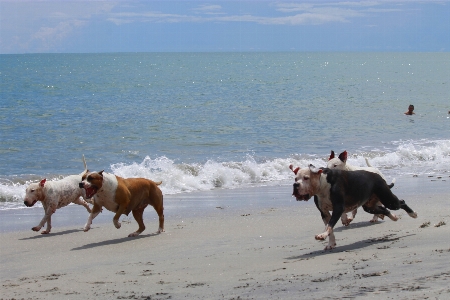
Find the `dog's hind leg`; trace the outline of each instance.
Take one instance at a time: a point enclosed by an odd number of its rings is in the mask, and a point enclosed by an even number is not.
[[[164,215],[163,213],[164,209],[163,205],[163,201],[160,201],[162,202],[158,205],[153,206],[158,215],[159,219],[159,222],[158,233],[160,233],[164,232]]]
[[[394,214],[391,213],[386,207],[375,205],[376,206],[371,206],[363,205],[363,210],[371,214],[374,214],[374,219],[375,217],[375,216],[384,215],[390,218],[391,220],[396,221],[398,220],[398,217]]]
[[[410,217],[415,218],[417,218],[417,213],[414,211],[407,205],[406,204],[404,200],[400,200],[400,208],[406,211]]]
[[[159,224],[158,233],[160,233],[164,232],[164,219],[163,208],[162,208],[158,211],[157,211],[159,218]]]
[[[375,192],[383,205],[387,208],[393,210],[397,210],[402,209],[406,211],[410,217],[415,218],[417,218],[417,213],[415,212],[407,205],[406,204],[404,200],[399,200],[397,196],[394,194],[392,192],[387,186],[384,186],[384,187],[376,190]]]

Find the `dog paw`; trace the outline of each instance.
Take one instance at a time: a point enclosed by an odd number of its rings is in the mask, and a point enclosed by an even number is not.
[[[392,214],[388,217],[393,221],[397,221],[399,218],[394,214]]]
[[[129,233],[128,237],[134,237],[139,235],[141,233],[137,232],[134,232],[130,234]]]
[[[84,227],[83,231],[86,232],[90,230],[90,227]]]
[[[45,230],[40,233],[42,234],[48,234],[51,232],[49,231]]]
[[[350,224],[353,220],[352,218],[349,218],[344,222],[341,223],[345,226],[349,226]]]
[[[325,247],[324,250],[331,250],[335,248],[336,247],[336,243],[332,244],[330,246],[330,244]]]
[[[42,228],[37,226],[35,227],[33,227],[32,230],[37,232],[38,231]]]
[[[163,228],[159,228],[157,232],[159,234],[165,231],[164,230]]]
[[[416,212],[411,212],[413,213],[408,213],[409,216],[413,218],[417,218],[417,216],[418,216]]]
[[[316,235],[315,238],[317,240],[325,240],[326,236],[323,234],[318,234],[320,235]]]
[[[120,229],[121,225],[122,224],[118,222],[114,222],[115,227],[118,229]]]

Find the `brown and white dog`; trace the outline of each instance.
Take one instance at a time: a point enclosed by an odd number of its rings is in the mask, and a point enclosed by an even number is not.
[[[293,194],[297,201],[307,201],[313,196],[316,205],[321,214],[322,219],[325,225],[325,232],[315,236],[315,240],[325,240],[328,236],[329,240],[325,250],[332,249],[336,246],[336,242],[333,229],[339,218],[344,214],[362,206],[365,211],[372,214],[382,214],[389,217],[392,221],[397,221],[398,217],[392,214],[388,209],[398,210],[400,208],[405,210],[411,217],[416,218],[417,214],[407,206],[403,200],[400,200],[393,194],[383,178],[378,174],[362,170],[354,171],[345,171],[334,169],[317,169],[312,165],[306,168],[296,168],[295,170],[291,164],[290,168],[295,174],[295,182],[293,186]],[[384,206],[377,206],[377,199],[380,199]]]
[[[371,166],[367,158],[364,159],[368,167],[364,167],[354,166],[347,163],[348,152],[346,151],[341,152],[337,158],[333,150],[331,150],[331,154],[327,163],[327,168],[332,169],[336,169],[349,171],[364,170],[375,173],[379,174],[383,179],[385,179],[384,175],[376,168]],[[346,217],[347,222],[344,226],[348,226],[355,217],[357,212],[356,209],[352,211],[352,217]],[[384,220],[384,215],[374,215],[370,222],[377,222],[379,218]],[[394,186],[395,178],[389,186],[391,188]],[[382,206],[381,202],[378,202],[377,205]]]
[[[131,178],[125,179],[115,175],[102,171],[98,172],[89,172],[85,174],[79,184],[79,188],[83,188],[86,192],[86,197],[89,198],[93,197],[94,206],[85,226],[83,231],[88,231],[94,218],[101,212],[103,207],[110,211],[115,212],[113,219],[113,223],[116,228],[120,228],[119,218],[123,214],[128,215],[131,211],[139,226],[138,230],[130,234],[129,237],[137,236],[146,229],[143,220],[143,214],[144,210],[149,204],[153,206],[159,217],[159,224],[158,233],[164,232],[163,195],[158,186],[163,182],[156,182],[143,178]]]
[[[24,204],[28,207],[32,207],[37,201],[41,201],[45,212],[44,217],[38,225],[32,228],[33,231],[39,231],[47,222],[46,230],[42,231],[41,234],[46,234],[50,233],[52,227],[51,224],[51,216],[58,209],[72,203],[83,205],[90,214],[91,210],[88,204],[83,198],[85,196],[85,192],[79,188],[79,183],[85,173],[87,173],[87,168],[85,160],[83,155],[83,160],[85,169],[80,175],[71,175],[57,181],[47,181],[46,179],[42,179],[39,183],[33,183],[28,186],[26,190],[26,194],[24,200]]]

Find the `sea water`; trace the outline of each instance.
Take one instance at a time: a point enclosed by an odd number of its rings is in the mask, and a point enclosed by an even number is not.
[[[450,53],[293,53],[145,53],[0,55],[0,209],[24,208],[23,199],[27,185],[40,179],[54,180],[83,172],[82,154],[86,157],[88,168],[97,171],[104,170],[123,177],[144,177],[163,182],[161,188],[165,194],[171,195],[196,191],[292,184],[292,174],[288,165],[324,167],[332,149],[338,154],[346,149],[349,154],[348,164],[365,166],[365,157],[388,178],[408,176],[438,176],[450,180]],[[403,115],[409,104],[414,104],[416,114],[412,116]]]

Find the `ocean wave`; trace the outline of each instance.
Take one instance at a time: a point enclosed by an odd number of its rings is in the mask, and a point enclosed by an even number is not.
[[[134,163],[129,165],[123,164],[115,164],[111,166],[113,173],[124,178],[139,177],[149,178],[155,181],[163,181],[161,188],[165,194],[174,194],[186,192],[211,190],[217,188],[235,188],[247,186],[252,186],[265,185],[286,180],[292,177],[288,166],[292,163],[306,166],[310,163],[324,163],[319,159],[310,159],[280,158],[257,162],[253,156],[248,155],[246,159],[241,161],[217,162],[219,161],[209,160],[202,164],[178,164],[166,157],[162,157],[154,159],[147,157],[140,163]]]
[[[286,158],[264,159],[258,158],[254,155],[248,155],[240,161],[227,161],[209,160],[203,163],[179,163],[164,156],[155,158],[147,156],[141,163],[135,162],[130,164],[116,163],[110,166],[113,174],[126,178],[144,177],[156,181],[163,181],[161,188],[164,194],[169,195],[198,191],[205,191],[219,188],[230,189],[245,187],[281,184],[289,184],[292,180],[292,172],[288,167],[291,163],[295,166],[305,167],[312,164],[318,167],[324,167],[328,159],[326,155],[296,154]],[[433,141],[423,140],[413,141],[398,141],[392,142],[392,150],[363,150],[352,152],[345,148],[349,153],[348,164],[366,167],[365,158],[369,159],[371,165],[380,169],[387,178],[413,174],[437,174],[450,173],[450,140],[437,140]],[[12,178],[0,177],[0,209],[11,209],[22,205],[26,187],[32,182],[37,182],[36,176],[25,175]],[[58,180],[63,176],[59,175],[52,178],[46,177],[50,180]],[[338,154],[340,149],[334,149]]]

